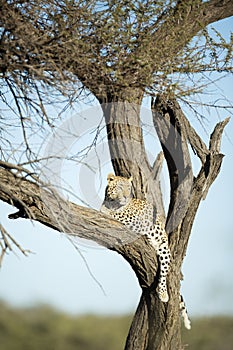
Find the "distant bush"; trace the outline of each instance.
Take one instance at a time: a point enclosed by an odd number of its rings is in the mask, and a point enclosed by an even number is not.
[[[0,349],[3,350],[119,350],[124,349],[124,345],[131,321],[131,316],[111,317],[91,316],[93,315],[75,317],[56,311],[48,307],[40,307],[28,309],[14,309],[0,302]],[[182,330],[184,346],[188,345],[187,350],[233,350],[233,318],[221,317],[213,317],[215,318],[195,319],[192,323],[192,331]]]
[[[0,305],[0,349],[3,350],[97,350],[119,350],[124,348],[125,341],[131,321],[131,317],[127,316],[119,317],[84,316],[74,317],[55,311],[48,307],[41,307],[29,309],[13,309],[2,303]]]
[[[217,317],[201,318],[192,320],[192,327],[191,331],[186,331],[184,329],[182,333],[183,337],[183,343],[188,345],[187,350],[233,350],[233,317],[215,316]]]

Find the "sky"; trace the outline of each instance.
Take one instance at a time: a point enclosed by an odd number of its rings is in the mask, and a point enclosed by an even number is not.
[[[6,217],[16,209],[4,203],[0,203],[0,210],[1,222],[23,247],[33,252],[26,257],[19,253],[10,253],[5,257],[0,274],[0,299],[5,301],[14,306],[21,307],[31,306],[39,304],[48,304],[60,310],[74,314],[92,313],[105,314],[122,314],[134,312],[139,301],[140,295],[140,289],[135,274],[125,260],[118,254],[103,248],[78,240],[74,243],[79,247],[78,251],[65,235],[54,231],[38,223],[32,223],[23,219],[12,221]],[[233,315],[233,280],[232,276],[233,256],[233,229],[232,210],[233,188],[232,182],[233,158],[233,119],[227,126],[223,135],[222,146],[222,152],[225,156],[220,174],[212,186],[205,201],[202,202],[197,214],[183,267],[184,279],[182,283],[182,292],[191,316],[219,314],[228,314]],[[229,116],[226,110],[222,110],[218,114],[213,112],[205,123],[205,130],[193,116],[190,121],[206,140],[207,134],[212,132],[215,123]],[[228,77],[220,83],[224,93],[229,100],[233,100],[233,79]],[[101,190],[99,190],[100,183],[94,185],[98,187],[97,206],[103,196],[106,175],[110,166],[106,160],[103,166]],[[219,26],[232,26],[233,19],[219,22]],[[84,186],[87,190],[91,184],[87,181]],[[80,175],[79,179],[88,179],[85,175]],[[90,199],[86,189],[86,201]],[[149,142],[148,149],[152,147]],[[71,141],[69,147],[73,147]],[[68,170],[64,167],[64,173]]]

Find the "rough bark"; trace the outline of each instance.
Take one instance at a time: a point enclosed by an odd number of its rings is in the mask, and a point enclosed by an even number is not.
[[[139,305],[135,314],[127,340],[125,350],[141,349],[156,350],[182,349],[180,332],[179,309],[179,300],[180,280],[182,279],[181,270],[182,263],[185,255],[192,226],[200,201],[206,197],[206,189],[209,188],[219,173],[223,157],[220,151],[220,143],[223,130],[229,119],[217,124],[210,138],[209,150],[207,147],[188,122],[181,110],[178,104],[175,100],[167,100],[165,96],[158,96],[155,102],[152,103],[154,123],[158,133],[167,163],[169,171],[171,188],[173,188],[167,220],[167,229],[169,233],[170,246],[172,257],[171,269],[168,278],[168,287],[170,299],[167,304],[161,303],[158,299],[155,293],[153,284],[148,288],[144,288],[142,294]],[[180,197],[179,186],[184,192],[187,186],[186,180],[188,175],[192,175],[189,160],[187,143],[188,141],[203,163],[197,178],[192,177],[192,182],[191,191],[186,199],[186,193],[181,192],[184,197]],[[179,212],[180,210],[179,201],[185,199],[188,203],[183,214],[181,218]],[[171,149],[179,151],[178,155],[179,159],[171,162]],[[177,214],[181,222],[171,221],[171,218]],[[176,178],[180,178],[183,181],[178,182]]]
[[[134,102],[120,102],[104,104],[101,104],[105,117],[108,141],[112,164],[114,168],[116,175],[128,177],[133,176],[134,195],[138,198],[146,199],[154,204],[158,213],[165,218],[165,215],[159,177],[163,160],[161,154],[157,158],[153,167],[149,163],[144,144],[140,118],[140,112],[141,104],[136,102],[141,102],[137,100]]]
[[[219,173],[223,157],[220,151],[221,136],[228,119],[217,124],[210,138],[209,147],[207,147],[190,125],[175,100],[167,100],[165,96],[159,96],[152,104],[154,123],[157,130],[168,166],[171,186],[174,192],[172,196],[167,221],[172,259],[171,269],[168,278],[168,288],[170,299],[168,303],[163,303],[159,300],[155,291],[157,283],[158,269],[157,261],[152,248],[143,237],[138,237],[119,223],[93,210],[79,206],[73,203],[64,201],[56,192],[50,190],[26,169],[4,162],[0,162],[0,199],[18,208],[18,212],[9,216],[13,219],[20,217],[29,218],[72,236],[76,236],[94,241],[121,254],[132,267],[136,274],[142,290],[142,296],[131,326],[127,340],[125,350],[158,350],[181,349],[181,344],[179,314],[179,294],[182,262],[186,252],[189,237],[197,209],[201,200],[206,197],[209,188]],[[187,200],[187,205],[185,215],[177,225],[171,225],[171,218],[174,212],[179,214],[180,207],[176,204],[184,197],[180,197],[179,186],[185,191],[187,175],[191,171],[189,167],[188,141],[199,157],[202,165],[199,173],[195,179],[192,175],[192,185],[191,192]],[[128,128],[127,137],[136,131],[136,136],[140,135],[139,143],[142,147],[141,132],[139,128]],[[157,180],[162,158],[160,154],[157,160],[158,172],[153,168],[149,169]],[[179,156],[175,162],[171,163],[171,148],[175,149]],[[129,175],[131,170],[126,161],[120,171],[127,169]],[[125,129],[117,129],[116,134],[120,131],[125,133]],[[177,182],[177,178],[183,180]]]
[[[143,238],[137,235],[118,222],[97,211],[77,205],[71,202],[64,201],[55,191],[47,189],[45,185],[41,183],[34,176],[32,180],[29,180],[29,174],[25,178],[25,171],[20,167],[4,162],[0,162],[0,199],[18,209],[16,213],[9,215],[11,219],[23,218],[37,221],[60,232],[62,232],[73,237],[78,237],[94,241],[96,243],[118,252],[124,256],[137,274],[139,281],[142,286],[147,287],[152,283],[156,270],[156,263],[153,250]],[[147,253],[143,256],[141,253],[142,246]]]

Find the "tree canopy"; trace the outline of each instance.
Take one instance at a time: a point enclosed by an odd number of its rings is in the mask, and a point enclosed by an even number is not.
[[[123,90],[137,90],[154,94],[168,88],[174,90],[177,95],[186,95],[197,88],[184,83],[191,80],[191,76],[213,71],[224,72],[232,72],[232,37],[227,40],[218,32],[205,27],[210,24],[232,15],[232,1],[203,1],[199,0],[191,1],[75,1],[68,0],[64,1],[49,0],[45,1],[2,1],[1,34],[1,56],[0,69],[4,82],[13,91],[17,88],[17,92],[27,97],[32,88],[40,96],[41,84],[65,91],[74,82],[73,89],[78,90],[78,86],[89,90],[100,100],[109,102],[110,96],[120,96]]]

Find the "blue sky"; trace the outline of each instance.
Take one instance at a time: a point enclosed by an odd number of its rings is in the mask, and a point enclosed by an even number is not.
[[[82,256],[77,251],[64,235],[56,232],[37,223],[33,223],[20,219],[16,221],[7,220],[7,216],[15,210],[8,205],[0,203],[2,223],[13,236],[21,243],[23,247],[34,252],[27,257],[12,253],[5,257],[3,266],[0,272],[0,299],[4,300],[15,306],[29,306],[38,303],[50,304],[59,309],[72,313],[94,313],[117,314],[133,312],[138,304],[140,292],[136,277],[128,264],[122,257],[115,253],[99,247],[85,245],[77,241]],[[223,162],[221,173],[211,188],[205,201],[201,203],[193,228],[186,258],[183,266],[184,280],[182,284],[182,291],[191,315],[224,314],[233,314],[233,280],[232,276],[233,256],[233,229],[232,210],[233,188],[232,182],[233,158],[233,120],[231,120],[225,129],[222,145],[222,153],[226,155]],[[218,114],[213,112],[205,123],[206,129],[210,134],[220,115],[221,120],[230,115],[223,110]],[[233,101],[233,78],[228,78],[220,83],[226,97]],[[199,122],[192,116],[191,121],[200,133],[206,138],[206,134]],[[233,23],[232,19],[217,24],[227,31]],[[86,260],[95,279],[91,275],[82,257]],[[105,295],[95,280],[100,283],[105,291]],[[104,176],[107,171],[106,165]]]

